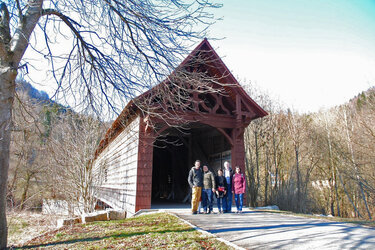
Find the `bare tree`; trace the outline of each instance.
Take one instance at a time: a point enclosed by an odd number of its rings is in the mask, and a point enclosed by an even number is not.
[[[293,144],[295,155],[295,164],[296,168],[295,169],[296,175],[297,195],[296,209],[299,213],[300,212],[301,206],[301,185],[300,154],[300,149],[302,141],[302,129],[301,123],[298,119],[298,116],[293,114],[290,110],[288,113],[288,120],[289,132],[291,133],[291,137]]]
[[[254,91],[250,94],[269,111],[269,116],[251,123],[245,133],[246,157],[250,205],[273,203],[278,205],[281,209],[301,212],[330,214],[345,217],[360,217],[364,219],[372,219],[374,214],[375,180],[374,148],[375,128],[374,116],[375,104],[375,91],[371,90],[358,96],[347,104],[324,111],[310,114],[302,114],[286,112],[282,109],[274,109],[278,102],[269,98],[269,102],[262,102]]]
[[[62,198],[70,204],[74,205],[76,209],[79,213],[88,213],[94,211],[95,201],[95,186],[101,185],[102,177],[102,173],[94,170],[92,161],[94,154],[102,135],[105,131],[105,126],[99,121],[92,117],[86,117],[71,113],[60,115],[59,119],[53,124],[51,134],[48,145],[50,158],[48,162],[50,166],[49,171],[48,178],[51,182],[50,188],[54,191],[50,193],[52,197]]]
[[[128,1],[108,0],[99,1],[77,0],[5,0],[0,5],[0,175],[0,248],[6,248],[7,229],[5,212],[6,206],[5,198],[9,163],[9,148],[12,119],[12,107],[15,91],[15,79],[20,70],[38,66],[40,60],[48,59],[52,77],[57,85],[55,97],[60,97],[72,106],[89,107],[99,113],[105,106],[117,111],[119,107],[114,104],[125,101],[164,78],[176,65],[176,63],[197,38],[201,39],[207,26],[212,22],[212,15],[208,14],[207,8],[219,7],[208,0],[183,2],[178,0],[164,1],[146,1],[132,0]],[[26,51],[34,53],[29,61],[25,55]],[[64,41],[70,44],[67,49],[59,44]]]
[[[268,204],[269,191],[270,183],[272,183],[271,156],[270,151],[272,147],[271,140],[274,117],[274,113],[277,108],[276,102],[272,102],[270,97],[268,94],[261,91],[249,82],[245,82],[245,87],[251,97],[269,112],[268,116],[252,122],[246,130],[244,135],[246,155],[246,170],[248,190],[248,199],[250,206],[258,206],[258,201],[261,195],[261,191],[263,191],[264,201],[264,205]],[[264,185],[261,185],[261,180],[264,180]]]
[[[17,98],[13,105],[14,112],[13,115],[13,132],[11,137],[10,164],[9,180],[7,194],[8,203],[14,208],[20,207],[21,209],[25,208],[26,203],[29,199],[30,195],[34,197],[39,196],[35,193],[31,193],[35,190],[34,186],[41,184],[41,176],[44,172],[46,164],[43,161],[43,157],[42,157],[45,147],[43,140],[43,134],[40,119],[40,110],[42,106],[35,101],[37,100],[32,101],[20,83],[17,88]]]
[[[354,125],[352,119],[349,118],[347,114],[347,108],[344,107],[342,111],[345,132],[347,145],[350,156],[350,164],[353,170],[355,178],[357,182],[360,192],[360,194],[364,203],[366,210],[366,211],[371,221],[371,213],[369,209],[366,196],[364,190],[364,185],[362,179],[360,175],[359,165],[355,156],[355,153],[353,144],[352,139],[354,131]]]

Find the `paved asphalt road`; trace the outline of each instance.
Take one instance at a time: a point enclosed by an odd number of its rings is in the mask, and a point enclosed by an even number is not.
[[[346,223],[333,222],[320,219],[312,219],[301,217],[256,211],[246,211],[242,214],[205,214],[192,215],[189,209],[174,209],[169,211],[186,220],[199,228],[209,232],[238,246],[248,249],[375,249],[375,229]]]

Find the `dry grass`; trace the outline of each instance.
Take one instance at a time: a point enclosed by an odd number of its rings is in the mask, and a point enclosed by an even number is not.
[[[63,217],[54,215],[46,215],[39,213],[27,211],[12,211],[7,213],[8,229],[8,245],[21,245],[30,240],[42,234],[52,230],[56,229],[57,224],[57,220]]]
[[[232,249],[227,245],[214,237],[203,234],[195,230],[175,216],[164,213],[155,213],[143,215],[133,218],[129,218],[124,220],[112,221],[96,222],[84,224],[78,224],[51,231],[33,239],[23,244],[16,245],[15,247],[25,248],[50,249],[106,249],[110,248],[119,249],[184,249]]]

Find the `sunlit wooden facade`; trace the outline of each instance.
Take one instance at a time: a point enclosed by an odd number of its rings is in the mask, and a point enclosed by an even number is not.
[[[179,113],[173,113],[180,119],[174,119],[169,115],[164,119],[140,111],[134,100],[129,103],[107,132],[96,151],[95,162],[96,166],[105,168],[103,184],[98,189],[98,199],[117,209],[126,210],[130,215],[141,209],[146,209],[151,207],[153,200],[159,201],[165,199],[180,201],[184,201],[189,194],[186,176],[195,159],[199,159],[213,170],[223,165],[222,161],[229,159],[233,167],[239,165],[244,170],[245,164],[244,131],[251,121],[267,115],[265,111],[251,99],[227,68],[206,39],[201,42],[181,64],[178,68],[185,68],[185,70],[197,70],[197,67],[211,77],[217,79],[216,87],[222,91],[204,93],[192,92],[186,106],[191,108]],[[204,60],[196,67],[192,67],[191,61],[198,56]],[[152,98],[152,89],[138,98]],[[180,129],[170,125],[183,125]],[[164,84],[169,84],[167,80],[158,85]],[[174,142],[166,145],[166,141]]]

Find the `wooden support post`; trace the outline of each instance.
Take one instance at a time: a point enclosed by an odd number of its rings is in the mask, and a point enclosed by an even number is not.
[[[139,144],[138,149],[139,151],[138,158],[137,181],[136,186],[136,196],[135,213],[141,209],[147,209],[151,208],[152,182],[152,175],[153,153],[153,148],[154,136],[152,130],[147,129],[147,125],[142,118],[140,123],[139,138]]]
[[[189,170],[193,165],[193,161],[192,156],[193,158],[192,151],[192,135],[190,132],[189,136],[188,147],[188,160]]]

